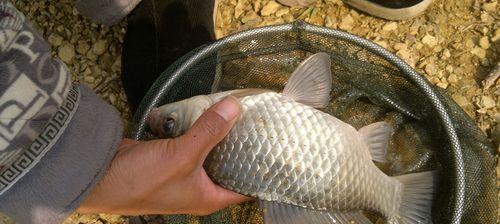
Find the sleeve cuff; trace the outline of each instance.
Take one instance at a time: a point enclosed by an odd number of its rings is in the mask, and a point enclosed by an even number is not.
[[[79,86],[81,93],[80,104],[71,122],[54,146],[33,169],[29,172],[10,189],[0,197],[0,210],[20,223],[61,223],[69,215],[76,210],[106,171],[121,141],[123,133],[123,125],[117,110],[105,102],[88,88],[83,86]]]

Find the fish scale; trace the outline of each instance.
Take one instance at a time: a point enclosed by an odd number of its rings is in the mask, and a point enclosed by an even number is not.
[[[399,207],[399,198],[391,196],[401,186],[398,182],[386,176],[372,163],[366,146],[355,129],[339,120],[323,112],[291,100],[279,93],[269,92],[240,98],[242,112],[238,121],[227,136],[210,154],[205,165],[208,173],[216,182],[229,189],[266,200],[285,203],[318,210],[341,210],[362,209],[379,211],[387,215],[396,213]]]

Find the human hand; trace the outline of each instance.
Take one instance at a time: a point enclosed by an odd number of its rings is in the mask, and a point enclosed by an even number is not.
[[[212,148],[227,135],[236,120],[240,109],[239,104],[235,99],[229,98],[218,103],[207,110],[185,134],[174,139],[166,139],[140,142],[128,139],[124,139],[109,169],[78,210],[82,213],[108,213],[126,215],[165,214],[183,214],[206,215],[233,204],[252,199],[225,189],[215,184],[207,175],[202,165],[206,157]]]

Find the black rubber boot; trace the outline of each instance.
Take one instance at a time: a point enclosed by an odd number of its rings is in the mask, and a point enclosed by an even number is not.
[[[215,39],[213,18],[214,4],[214,0],[143,0],[128,17],[127,31],[124,41],[122,55],[122,81],[128,100],[131,111],[134,113],[143,97],[156,79],[165,69],[177,59],[198,46],[211,42]]]
[[[432,2],[432,0],[342,0],[347,4],[359,10],[378,17],[390,20],[403,20],[412,18],[417,16],[423,13],[428,7]]]

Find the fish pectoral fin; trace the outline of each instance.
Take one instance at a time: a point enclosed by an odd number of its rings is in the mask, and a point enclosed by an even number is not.
[[[386,122],[378,122],[365,126],[358,130],[358,133],[362,136],[364,140],[367,145],[373,160],[379,162],[385,162],[386,158],[387,150],[391,135],[392,135],[393,131],[392,127]]]
[[[331,63],[330,56],[325,53],[317,53],[304,60],[293,73],[290,78],[283,91],[283,95],[284,95],[300,103],[316,108],[323,108],[327,107],[330,100],[330,94],[332,86]]]
[[[282,203],[272,202],[260,200],[259,202],[261,210],[262,211],[265,224],[302,224],[306,223],[323,224],[349,224],[353,223],[360,224],[372,224],[372,222],[363,215],[361,211],[350,211],[346,212],[340,211],[334,212],[322,211],[318,211]]]

